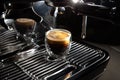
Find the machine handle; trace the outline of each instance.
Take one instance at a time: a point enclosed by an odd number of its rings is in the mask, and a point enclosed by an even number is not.
[[[112,12],[111,8],[105,6],[93,4],[91,3],[78,3],[74,5],[72,5],[72,8],[75,13],[79,15],[79,14],[93,17],[105,20],[109,21],[111,18],[112,13],[111,10]]]

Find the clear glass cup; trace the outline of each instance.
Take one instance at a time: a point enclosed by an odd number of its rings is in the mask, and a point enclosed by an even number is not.
[[[18,33],[20,33],[26,41],[27,41],[28,45],[34,45],[34,40],[33,36],[35,36],[35,32],[36,24],[35,20],[27,18],[19,18],[15,20],[15,29],[16,29]]]
[[[47,31],[45,35],[45,45],[47,52],[47,60],[53,61],[66,60],[67,53],[68,55],[71,47],[71,42],[72,38],[70,37],[72,37],[71,32],[65,29],[53,29],[48,31]]]

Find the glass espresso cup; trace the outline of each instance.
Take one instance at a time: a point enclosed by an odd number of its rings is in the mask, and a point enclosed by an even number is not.
[[[18,20],[17,18],[15,22],[17,31],[21,33],[22,34],[26,34],[27,35],[33,32],[35,27],[36,22],[32,19],[26,18],[18,18]]]
[[[48,31],[47,31],[45,35],[45,45],[47,52],[47,60],[54,60],[52,61],[65,60],[67,55],[68,53],[69,55],[69,51],[71,46],[71,32],[67,30],[63,29],[53,29]]]
[[[32,36],[36,35],[35,34],[35,32],[34,32],[36,27],[36,23],[35,20],[28,18],[19,18],[15,20],[15,29],[16,29],[18,33],[20,33],[27,42],[28,45],[34,45],[34,40]]]

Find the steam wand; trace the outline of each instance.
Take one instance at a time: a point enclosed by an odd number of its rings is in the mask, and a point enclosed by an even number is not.
[[[87,22],[87,16],[83,16],[82,23],[82,27],[81,38],[84,39],[86,38],[86,34]]]
[[[56,27],[58,25],[56,23],[58,12],[59,7],[55,7],[55,12],[54,10],[53,17],[54,17],[53,20],[53,27]]]
[[[86,38],[86,34],[87,24],[87,16],[85,15],[83,15],[82,20],[82,25],[81,34],[81,38],[84,39]],[[71,0],[72,7],[73,6],[76,4],[81,4],[85,2],[82,0]],[[80,12],[78,12],[77,15],[80,15]],[[74,9],[73,10],[74,12]]]

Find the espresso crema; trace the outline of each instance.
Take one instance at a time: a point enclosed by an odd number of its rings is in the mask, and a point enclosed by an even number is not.
[[[35,21],[33,19],[25,18],[18,18],[18,20],[17,18],[15,22],[16,28],[20,33],[24,34],[28,32],[29,30],[29,32],[32,31],[35,25]]]

